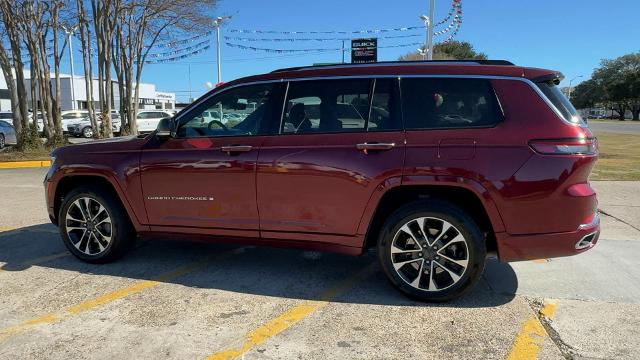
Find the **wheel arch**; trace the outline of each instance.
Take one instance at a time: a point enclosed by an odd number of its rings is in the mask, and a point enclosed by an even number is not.
[[[55,189],[53,201],[53,214],[57,217],[63,202],[65,196],[74,189],[81,185],[98,186],[111,194],[124,208],[131,222],[137,231],[143,230],[143,227],[138,220],[135,213],[123,194],[122,191],[114,180],[103,174],[78,174],[74,173],[61,177],[57,182]],[[59,220],[56,218],[56,222]]]
[[[496,233],[504,232],[504,226],[497,210],[486,189],[473,180],[458,178],[453,178],[446,181],[431,179],[425,179],[421,181],[414,179],[396,182],[395,186],[388,187],[375,198],[370,200],[370,205],[373,209],[367,221],[363,216],[359,229],[364,236],[363,250],[375,246],[378,240],[378,236],[386,218],[399,207],[410,202],[423,199],[436,199],[449,202],[461,208],[472,216],[486,236],[487,252],[497,252]]]

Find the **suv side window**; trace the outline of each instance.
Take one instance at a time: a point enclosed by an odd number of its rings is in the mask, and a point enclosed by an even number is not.
[[[405,129],[465,128],[472,127],[490,127],[503,120],[503,115],[489,80],[483,79],[434,78],[401,78],[402,107]]]
[[[402,130],[402,125],[401,116],[399,106],[399,96],[397,79],[382,78],[375,80],[374,91],[372,98],[371,106],[367,131],[385,131]]]
[[[271,83],[239,87],[228,90],[216,95],[199,105],[180,119],[180,123],[176,133],[177,137],[189,138],[196,137],[235,136],[245,136],[258,134],[266,114],[269,114],[268,104],[271,97],[275,95],[275,85]],[[280,97],[280,109],[283,103]]]
[[[282,116],[281,133],[287,134],[325,133],[340,132],[358,132],[365,131],[367,120],[369,115],[371,80],[365,79],[346,79],[344,80],[328,80],[294,81],[290,82],[286,103],[285,112]]]

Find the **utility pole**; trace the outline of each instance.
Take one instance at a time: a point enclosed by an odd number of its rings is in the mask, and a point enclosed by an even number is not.
[[[423,15],[419,17],[425,23],[426,36],[425,51],[423,54],[423,60],[433,60],[433,30],[434,22],[435,0],[430,0],[429,16]]]
[[[223,23],[227,20],[231,19],[231,16],[225,16],[221,17],[217,17],[214,21],[213,24],[215,28],[216,32],[216,45],[217,61],[216,59],[217,65],[217,84],[222,83],[221,64],[221,53],[220,32],[220,28]]]
[[[69,53],[69,57],[71,74],[71,80],[70,78],[72,104],[71,109],[75,111],[76,107],[75,91],[74,80],[75,77],[74,68],[73,50],[72,43],[72,36],[77,29],[78,25],[72,26],[74,27],[69,28],[63,25],[61,27],[67,36],[67,40]]]

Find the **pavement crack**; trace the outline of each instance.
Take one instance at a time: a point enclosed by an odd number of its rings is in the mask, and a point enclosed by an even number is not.
[[[601,209],[598,209],[599,212],[604,215],[612,218],[629,226],[638,231],[640,231],[640,228],[639,228],[628,222],[615,216],[610,214],[606,212]]]
[[[563,341],[559,333],[553,328],[552,324],[553,320],[545,316],[542,311],[544,305],[544,301],[540,299],[526,299],[543,327],[547,335],[559,350],[563,357],[568,360],[580,359],[582,358],[579,354],[577,349]]]

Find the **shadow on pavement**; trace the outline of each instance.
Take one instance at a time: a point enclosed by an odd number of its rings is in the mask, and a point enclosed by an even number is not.
[[[373,251],[359,257],[354,257],[336,254],[258,247],[245,247],[221,244],[207,244],[183,241],[142,241],[128,254],[118,261],[108,264],[98,265],[83,263],[69,254],[60,239],[56,228],[50,224],[42,224],[0,233],[0,262],[6,263],[0,268],[6,272],[19,272],[33,266],[70,271],[93,276],[108,276],[144,280],[158,280],[158,277],[185,265],[211,258],[204,267],[165,282],[195,288],[214,289],[247,294],[295,299],[315,300],[321,292],[374,263],[374,273],[358,283],[351,289],[332,301],[346,303],[409,306],[472,307],[491,307],[508,303],[514,298],[518,285],[517,278],[511,266],[494,260],[488,260],[484,276],[475,288],[461,299],[443,304],[425,304],[409,299],[393,288],[377,263],[377,256]],[[12,276],[4,272],[1,276]],[[37,281],[47,281],[40,277]]]

